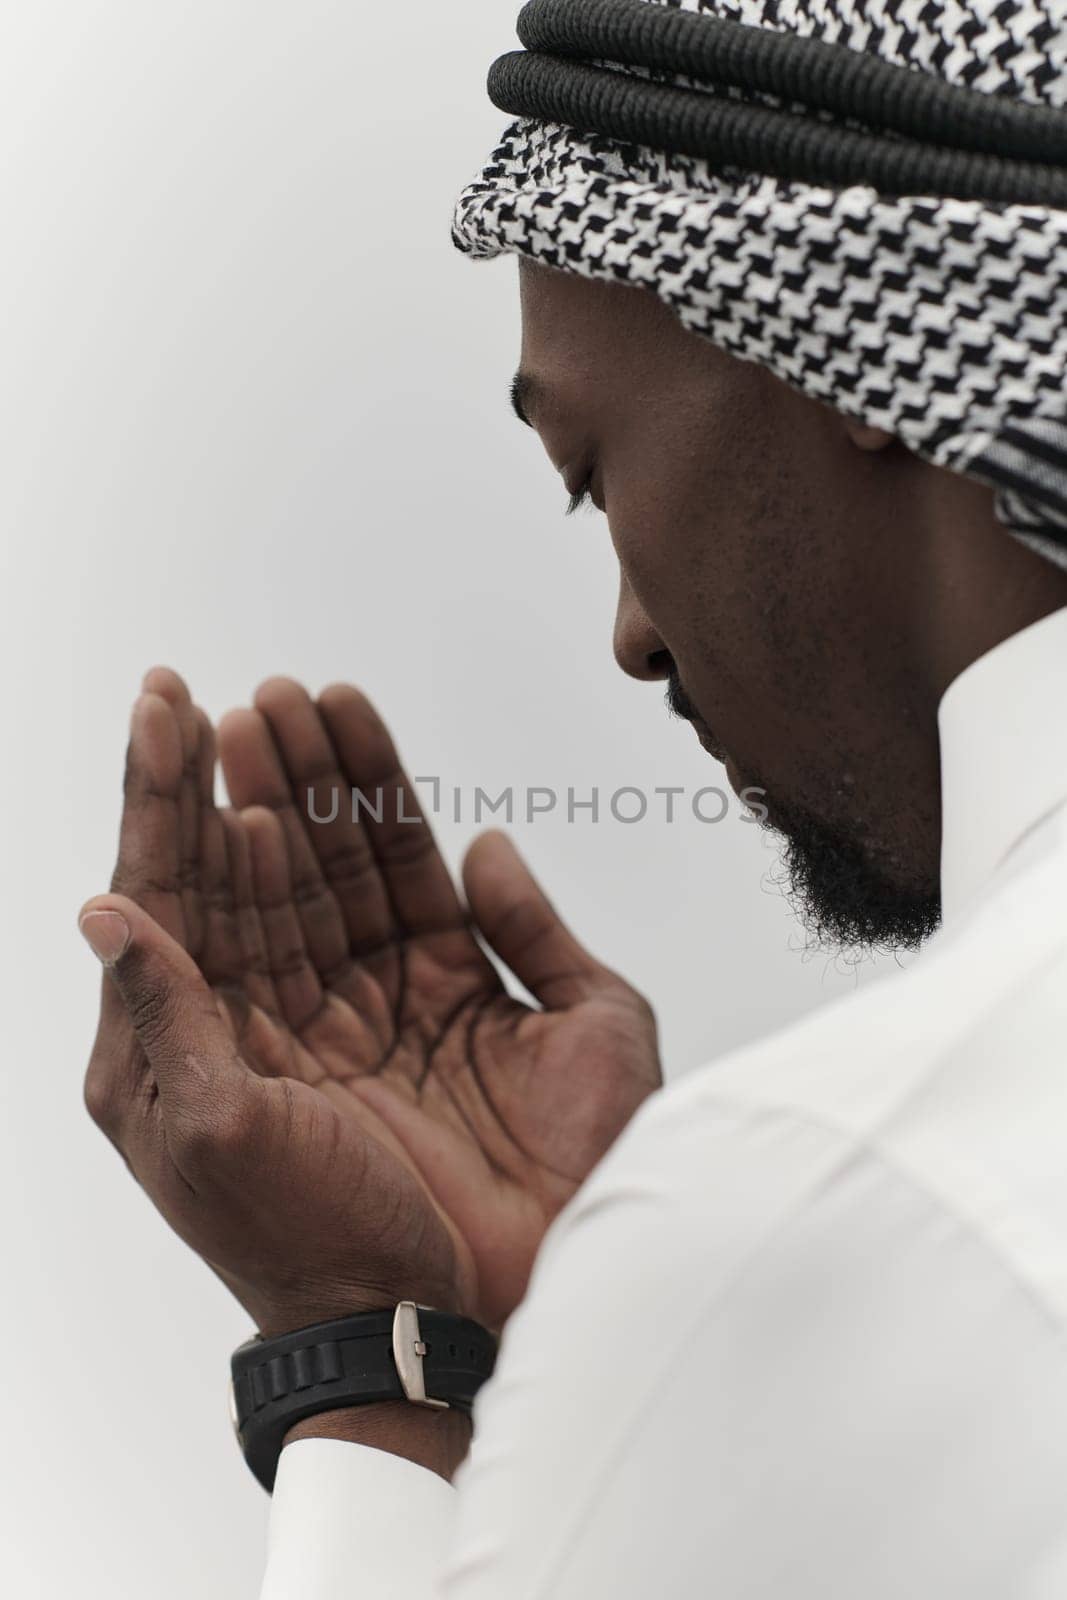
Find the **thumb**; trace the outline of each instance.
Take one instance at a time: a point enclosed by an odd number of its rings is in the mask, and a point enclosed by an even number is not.
[[[584,948],[564,924],[508,837],[494,829],[476,838],[463,863],[464,890],[474,920],[490,947],[546,1009],[564,1009],[590,996],[594,991],[621,981]]]
[[[223,1021],[214,996],[193,959],[146,911],[125,896],[106,894],[90,899],[79,913],[79,929],[107,971],[127,1017],[149,1063],[165,1115],[190,1113],[202,1121],[206,1107],[237,1101],[251,1074],[235,1052],[232,1035]]]

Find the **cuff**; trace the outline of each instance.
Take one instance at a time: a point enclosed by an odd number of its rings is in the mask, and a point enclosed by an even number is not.
[[[373,1595],[376,1600],[432,1600],[442,1570],[451,1533],[455,1490],[439,1475],[404,1458],[368,1446],[341,1441],[312,1439],[295,1442],[282,1451],[272,1500],[267,1567],[261,1600],[348,1600]]]

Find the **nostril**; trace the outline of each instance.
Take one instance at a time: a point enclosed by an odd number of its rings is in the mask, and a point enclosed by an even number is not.
[[[658,634],[635,608],[629,608],[617,616],[613,642],[615,659],[620,668],[629,676],[640,681],[654,681],[666,678],[673,665],[672,656],[663,646]]]

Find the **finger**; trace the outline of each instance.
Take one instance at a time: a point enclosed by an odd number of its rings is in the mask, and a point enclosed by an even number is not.
[[[157,665],[147,670],[143,678],[141,687],[143,693],[154,693],[165,699],[175,707],[183,701],[191,703],[191,694],[186,682],[174,669],[161,665]]]
[[[184,923],[183,944],[198,960],[209,983],[232,983],[238,975],[240,942],[234,924],[228,860],[223,827],[215,801],[216,740],[214,730],[205,712],[193,703],[184,680],[170,668],[156,666],[145,674],[142,691],[157,695],[171,707],[181,737],[183,765],[178,797],[179,875]],[[123,891],[140,900],[136,884],[122,885]]]
[[[172,706],[160,696],[152,693],[140,695],[132,710],[124,787],[124,802],[117,859],[111,889],[137,900],[172,937],[184,942],[186,931],[183,897],[180,809],[184,762],[181,732]]]
[[[202,727],[185,681],[169,667],[154,667],[145,673],[141,692],[155,694],[170,706],[180,735],[182,754],[182,767],[177,796],[177,822],[180,884],[185,930],[183,942],[188,950],[199,957],[203,942],[203,910],[200,897],[200,850],[203,782],[201,770]],[[213,773],[213,743],[209,745],[209,774]]]
[[[283,832],[290,865],[291,888],[304,939],[313,964],[327,980],[345,969],[349,956],[349,940],[342,915],[326,881],[294,800],[293,787],[267,718],[259,710],[241,710],[226,714],[219,727],[219,747],[228,790],[234,806],[242,811],[250,807],[267,807],[276,815]]]
[[[560,918],[507,836],[495,830],[479,836],[469,849],[463,867],[463,881],[472,916],[488,944],[533,996],[548,1009],[563,1009],[575,1004],[618,979],[580,944]]]
[[[375,803],[373,812],[363,809],[362,828],[379,870],[395,923],[407,937],[451,933],[465,925],[465,915],[452,877],[439,851],[414,786],[401,767],[393,741],[376,710],[364,696],[349,686],[333,685],[319,696],[318,705],[347,783]]]
[[[113,891],[129,893],[165,926],[185,937],[184,908],[181,902],[181,847],[176,841],[176,817],[171,808],[181,784],[180,734],[176,739],[176,719],[145,696],[153,696],[173,710],[189,693],[182,679],[169,668],[155,667],[146,672],[132,713],[125,779],[125,800],[118,857],[111,884]],[[86,1079],[86,1099],[97,1123],[108,1129],[112,1111],[129,1104],[143,1083],[144,1058],[116,985],[106,975],[102,986],[99,1022]]]
[[[277,814],[264,807],[251,807],[240,813],[249,844],[254,896],[265,943],[267,968],[285,1022],[298,1034],[322,1012],[325,993],[305,942],[302,925],[293,901],[293,888],[286,836]]]
[[[240,965],[242,980],[248,999],[271,1017],[281,1017],[281,1007],[271,976],[266,937],[256,899],[249,832],[241,816],[228,808],[219,814],[223,828],[233,902],[235,927],[240,946]]]
[[[99,1021],[84,1084],[84,1101],[94,1121],[125,1156],[124,1131],[135,1113],[141,1121],[149,1108],[151,1081],[147,1074],[144,1054],[131,1025],[121,995],[105,969],[102,986]]]
[[[170,1137],[179,1150],[205,1133],[220,1136],[240,1114],[256,1080],[238,1056],[212,993],[190,955],[134,901],[111,893],[88,901],[78,917],[81,931],[109,973],[150,1071]]]
[[[199,737],[198,777],[199,785],[198,907],[201,935],[197,958],[207,981],[213,986],[242,984],[244,976],[244,949],[237,917],[231,856],[225,815],[215,804],[214,785],[216,758],[215,732],[207,715],[198,707],[194,709]]]
[[[353,803],[352,787],[320,711],[299,683],[276,677],[264,683],[256,693],[256,709],[270,731],[271,744],[282,767],[288,789],[296,798],[296,815],[316,857],[343,920],[347,950],[359,960],[396,945],[397,926],[385,884],[363,823],[361,802]],[[376,806],[373,794],[366,801],[372,807]]]

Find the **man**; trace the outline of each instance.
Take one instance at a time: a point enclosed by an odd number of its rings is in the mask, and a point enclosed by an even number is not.
[[[234,812],[212,804],[215,734],[176,676],[156,668],[135,711],[116,892],[88,903],[80,925],[108,971],[87,1088],[90,1107],[171,1224],[233,1288],[266,1342],[235,1358],[243,1445],[259,1477],[275,1481],[266,1598],[682,1596],[1044,1600],[1067,1592],[1067,804],[1064,372],[1067,367],[1067,216],[1060,191],[1067,22],[1051,6],[783,4],[539,0],[523,17],[530,56],[497,67],[493,93],[521,118],[458,207],[455,236],[472,254],[519,253],[524,346],[513,398],[565,481],[606,511],[622,574],[615,654],[634,677],[659,679],[739,790],[760,786],[815,931],[851,942],[911,947],[944,923],[912,969],[662,1092],[648,1007],[574,940],[501,835],[483,836],[467,856],[462,903],[412,805],[389,735],[359,694],[272,681],[217,736]],[[390,1360],[345,1371],[329,1327],[377,1329],[394,1319]],[[468,1422],[465,1403],[488,1369],[482,1330],[504,1330],[496,1369]],[[509,998],[482,943],[526,985],[537,1009]],[[355,786],[377,806],[332,814],[330,793]]]

